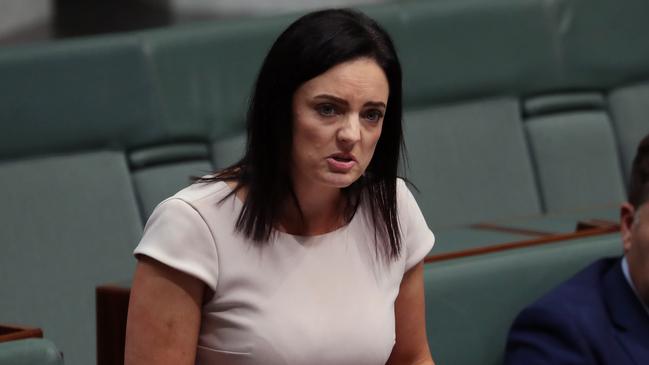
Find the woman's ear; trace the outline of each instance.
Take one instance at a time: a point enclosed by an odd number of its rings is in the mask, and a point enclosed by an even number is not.
[[[635,208],[628,202],[626,202],[621,205],[620,212],[620,222],[623,245],[624,250],[625,254],[631,249],[632,243],[632,231],[635,219]]]

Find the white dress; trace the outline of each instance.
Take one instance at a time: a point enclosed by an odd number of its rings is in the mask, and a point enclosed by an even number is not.
[[[203,281],[213,292],[202,308],[202,318],[196,362],[202,365],[321,364],[378,365],[387,362],[395,341],[394,304],[403,274],[425,257],[432,247],[434,239],[412,195],[400,178],[397,185],[397,204],[402,237],[403,253],[398,260],[386,261],[378,256],[374,242],[374,231],[368,217],[366,207],[361,204],[351,222],[342,228],[322,235],[303,237],[276,231],[270,242],[263,244],[254,243],[233,229],[242,204],[235,194],[218,204],[232,189],[224,182],[194,184],[159,204],[147,222],[142,240],[135,250],[135,255],[145,255]]]

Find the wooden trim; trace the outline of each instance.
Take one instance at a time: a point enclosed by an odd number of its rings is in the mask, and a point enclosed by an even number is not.
[[[608,220],[598,219],[592,219],[586,220],[578,221],[576,227],[576,231],[580,231],[585,230],[597,228],[614,227],[618,230],[620,229],[619,222],[612,221]]]
[[[618,226],[619,228],[619,221],[613,221],[605,219],[591,219],[587,221],[590,222],[599,226]]]
[[[130,294],[130,287],[114,284],[107,284],[96,287],[96,323],[97,345],[97,365],[123,365],[124,360],[125,334],[129,300]]]
[[[618,226],[613,226],[603,227],[579,231],[574,233],[550,235],[528,240],[478,247],[454,252],[432,255],[425,258],[423,262],[429,263],[453,259],[495,252],[547,244],[557,243],[561,241],[570,240],[620,231]]]
[[[29,338],[43,338],[43,331],[39,328],[27,327],[19,326],[4,324],[0,324],[0,342],[5,342]]]
[[[517,234],[533,236],[548,236],[558,234],[555,232],[551,232],[532,230],[528,229],[511,227],[488,223],[478,223],[470,226],[470,227],[478,229],[498,231],[503,232]]]

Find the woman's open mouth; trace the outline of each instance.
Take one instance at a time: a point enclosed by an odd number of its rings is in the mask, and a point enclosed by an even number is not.
[[[331,170],[335,172],[347,172],[354,167],[357,162],[352,155],[348,154],[335,154],[327,157],[327,162]]]

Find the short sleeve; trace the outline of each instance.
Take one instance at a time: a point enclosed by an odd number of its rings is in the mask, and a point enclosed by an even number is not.
[[[418,205],[412,194],[402,179],[397,179],[397,188],[398,210],[400,224],[400,228],[402,232],[402,243],[405,248],[406,258],[406,263],[405,270],[408,271],[418,263],[429,253],[433,246],[435,240],[433,232],[430,230]]]
[[[218,257],[215,242],[207,224],[197,210],[184,200],[177,198],[169,198],[158,205],[154,210],[145,227],[142,239],[134,251],[134,256],[144,255],[152,258],[168,266],[197,278],[205,283],[211,290],[215,291],[218,278]]]

